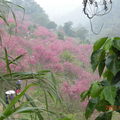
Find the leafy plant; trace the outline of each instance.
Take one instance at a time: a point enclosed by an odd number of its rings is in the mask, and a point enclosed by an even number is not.
[[[11,57],[8,53],[7,49],[5,47],[4,49],[4,55],[6,57],[1,57],[1,58],[5,63],[6,68],[6,72],[0,74],[0,79],[1,85],[0,83],[1,88],[0,95],[1,95],[0,99],[0,103],[2,104],[1,108],[3,108],[3,112],[0,115],[0,120],[2,120],[12,118],[16,118],[16,114],[26,113],[26,114],[31,116],[33,120],[44,120],[44,116],[42,114],[43,112],[52,113],[53,115],[53,112],[49,111],[48,106],[49,108],[49,103],[47,102],[47,98],[48,94],[52,99],[52,100],[57,101],[59,100],[61,103],[61,99],[58,93],[57,88],[56,81],[54,76],[52,72],[48,70],[43,70],[36,72],[18,72],[12,71],[10,66],[11,64],[20,65],[16,62],[20,59],[25,55],[20,55],[14,58]],[[9,105],[6,104],[4,98],[5,98],[4,93],[7,88],[9,90],[11,87],[14,91],[15,89],[15,84],[17,80],[28,81],[33,84],[31,84],[25,87],[25,89],[18,95],[13,99]],[[33,98],[26,94],[25,93],[32,85],[42,88],[43,92],[44,90],[45,98],[45,102],[44,102],[46,107],[38,107],[38,105],[34,102]],[[23,101],[23,98],[25,98],[27,99]],[[21,102],[20,103],[20,104],[17,103]],[[16,106],[18,107],[15,107]]]
[[[49,95],[54,101],[57,100],[61,101],[61,99],[58,93],[55,81],[55,80],[53,75],[54,74],[47,70],[43,70],[35,73],[19,72],[13,72],[6,74],[1,75],[1,77],[0,81],[2,81],[2,85],[4,82],[8,82],[8,84],[12,82],[14,82],[18,80],[18,79],[25,80],[31,80],[32,78],[32,84],[29,85],[25,87],[25,89],[18,95],[13,99],[9,105],[7,105],[4,101],[3,97],[0,98],[1,100],[0,102],[3,106],[3,111],[0,115],[0,120],[3,120],[9,118],[15,118],[16,114],[26,113],[27,115],[31,115],[33,120],[44,120],[44,116],[41,114],[44,112],[52,113],[53,115],[53,112],[48,109],[49,105],[49,103],[47,101],[47,97],[48,93]],[[47,107],[38,107],[38,105],[34,102],[33,98],[26,94],[24,93],[32,86],[34,86],[42,88],[45,92],[46,98],[45,96],[45,101],[47,102],[44,102],[46,106]],[[48,80],[47,78],[47,74],[50,74],[51,76],[51,80]],[[3,88],[1,92],[4,92],[4,88]],[[23,101],[23,98],[26,98],[26,100]],[[18,106],[16,107],[14,109],[14,106]],[[13,88],[14,90],[14,86],[12,86]],[[20,104],[17,103],[21,102],[20,103]],[[12,80],[11,78],[12,76]]]
[[[99,75],[102,79],[101,81],[97,81],[93,83],[89,89],[81,94],[81,98],[83,102],[87,97],[88,99],[88,106],[87,104],[85,115],[86,119],[88,119],[93,113],[96,110],[100,112],[103,112],[94,120],[111,120],[112,118],[113,111],[120,112],[120,99],[119,101],[120,95],[120,39],[119,37],[111,38],[105,37],[107,38],[101,38],[100,40],[96,41],[93,47],[93,51],[91,57],[91,62],[93,71],[96,71],[94,70],[98,69]]]
[[[32,98],[26,94],[25,93],[30,87],[34,86],[38,86],[40,84],[34,83],[32,84],[30,84],[27,86],[25,88],[22,92],[13,99],[9,105],[6,105],[3,111],[0,115],[0,120],[2,120],[10,118],[15,118],[13,117],[17,114],[21,114],[25,113],[29,114],[33,113],[31,114],[35,114],[35,119],[33,116],[32,119],[38,120],[36,119],[40,120],[44,120],[44,117],[42,116],[42,112],[49,112],[53,114],[51,111],[49,111],[42,107],[38,107]],[[21,102],[18,106],[18,103],[25,94],[27,101],[25,101]]]

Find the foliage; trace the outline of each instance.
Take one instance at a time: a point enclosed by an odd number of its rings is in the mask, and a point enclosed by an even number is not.
[[[55,22],[52,21],[48,23],[47,26],[48,29],[56,29],[57,25]]]
[[[37,107],[36,102],[35,104],[32,98],[31,98],[26,94],[25,93],[31,86],[35,86],[36,85],[44,90],[46,94],[48,93],[52,99],[61,101],[59,94],[58,96],[57,88],[54,76],[50,71],[46,70],[44,70],[36,72],[12,72],[11,67],[10,69],[10,64],[17,64],[16,61],[22,57],[23,57],[22,55],[17,57],[14,59],[11,60],[7,57],[10,57],[10,54],[9,56],[6,48],[4,49],[5,53],[5,57],[4,60],[6,65],[7,73],[4,73],[0,75],[1,87],[1,91],[0,96],[1,94],[0,101],[0,102],[3,106],[4,107],[0,106],[2,109],[3,107],[3,111],[0,115],[0,120],[2,120],[10,118],[16,118],[16,114],[26,113],[31,116],[32,116],[32,119],[35,119],[44,120],[44,118],[42,115],[43,112],[48,112],[53,113],[49,111],[44,106],[43,108]],[[32,78],[32,83],[34,83],[27,86],[25,86],[25,89],[11,101],[9,105],[6,104],[4,100],[4,94],[5,90],[9,90],[10,88],[12,89],[16,89],[15,84],[18,79],[23,80],[21,81],[28,80],[30,81]],[[46,74],[50,74],[49,77],[50,77],[48,80],[47,76],[49,76]],[[24,94],[26,99],[27,100],[23,100]],[[48,105],[48,103],[44,103],[46,104],[47,107]],[[32,115],[29,114],[33,113],[32,114]],[[17,104],[20,103],[19,105]]]
[[[25,95],[25,91],[26,93],[27,89],[34,85],[36,85],[44,90],[46,94],[49,93],[49,94],[52,99],[61,101],[60,98],[60,97],[57,92],[57,87],[55,81],[54,75],[47,70],[44,70],[37,72],[32,73],[28,72],[12,72],[10,68],[10,64],[11,64],[20,59],[20,56],[17,57],[11,61],[8,58],[7,50],[5,48],[5,53],[6,59],[5,57],[6,66],[8,73],[1,74],[0,80],[1,82],[1,88],[2,86],[1,93],[1,102],[3,105],[3,111],[0,116],[0,120],[6,119],[9,118],[16,118],[16,114],[25,113],[32,113],[33,115],[30,116],[33,116],[32,118],[36,120],[36,119],[43,120],[44,118],[41,114],[41,112],[51,112],[46,109],[46,108],[42,107],[44,108],[37,107],[36,103],[34,103],[34,102],[27,94]],[[6,89],[7,88],[9,90],[9,86],[7,87],[7,85],[5,89],[5,85],[7,84],[11,84],[11,88],[14,89],[15,89],[15,85],[12,83],[15,83],[18,79],[23,80],[31,80],[32,78],[32,83],[34,84],[31,84],[25,87],[25,89],[18,95],[13,99],[9,105],[5,104],[5,102],[3,102],[4,98],[4,96],[3,96]],[[46,78],[48,73],[49,73],[50,73],[50,81]],[[27,99],[23,101],[22,98],[23,100],[24,94],[26,98]],[[19,105],[20,106],[16,105],[20,101],[21,101]],[[36,115],[36,117],[34,118],[34,112]],[[46,103],[46,106],[48,106],[48,103]],[[14,109],[14,106],[18,106],[16,107]],[[20,99],[21,97],[22,99]],[[0,107],[2,107],[1,105]]]
[[[63,30],[65,35],[66,34],[68,36],[73,37],[77,39],[79,39],[80,42],[78,43],[83,44],[84,43],[85,44],[89,44],[90,42],[88,39],[88,30],[84,27],[79,26],[77,27],[73,27],[73,23],[71,21],[67,21],[69,22],[64,23]],[[58,33],[59,36],[57,37],[63,37],[63,36],[62,32],[58,30],[59,35]]]
[[[75,33],[72,29],[72,25],[74,24],[70,21],[65,23],[64,22],[63,30],[64,28],[64,32],[67,33],[65,34],[71,37],[74,37],[75,35]]]
[[[81,43],[85,43],[88,44],[89,42],[89,40],[87,40],[88,32],[88,30],[83,27],[80,27],[80,28],[76,30],[76,37],[78,37],[81,41]]]
[[[64,40],[64,33],[60,31],[57,32],[58,38],[58,39],[63,40]]]
[[[97,68],[98,69],[99,75],[102,76],[103,80],[96,82],[93,83],[89,89],[81,94],[82,101],[83,99],[84,101],[86,97],[87,98],[89,99],[88,106],[87,104],[85,115],[86,119],[88,119],[93,113],[96,110],[100,112],[103,112],[95,119],[98,120],[110,120],[112,119],[112,115],[114,111],[119,112],[119,108],[120,104],[119,99],[119,93],[120,89],[119,84],[120,63],[119,62],[120,44],[120,39],[119,37],[111,38],[105,37],[107,38],[103,38],[95,42],[94,46],[93,47],[93,51],[91,57],[91,62],[93,70],[94,72]]]

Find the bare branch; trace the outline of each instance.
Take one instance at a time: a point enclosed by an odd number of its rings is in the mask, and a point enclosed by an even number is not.
[[[95,32],[94,33],[92,22],[91,18],[92,19],[96,16],[102,16],[107,14],[111,11],[112,7],[112,0],[83,0],[83,7],[84,5],[83,11],[86,16],[90,19],[91,31],[95,34],[99,34]],[[101,28],[99,31],[100,32],[103,26],[103,24]]]

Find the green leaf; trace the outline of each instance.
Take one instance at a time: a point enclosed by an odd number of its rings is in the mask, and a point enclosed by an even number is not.
[[[51,71],[51,78],[55,89],[58,89],[56,88],[57,86],[57,85],[55,77],[53,73]]]
[[[118,72],[114,77],[111,82],[113,85],[119,84],[120,82],[120,72]]]
[[[101,50],[96,50],[98,51],[93,52],[91,56],[91,62],[93,71],[95,71],[97,67],[100,63],[102,61],[105,59],[105,51]]]
[[[111,120],[112,118],[112,112],[104,112],[106,113],[102,113],[94,120]]]
[[[9,64],[12,64],[24,56],[24,54],[17,56],[16,58],[9,62]]]
[[[35,113],[38,109],[41,113],[42,109],[38,107],[24,107],[20,109],[18,109],[15,113],[15,114],[22,113],[33,113],[34,112]]]
[[[119,61],[116,55],[111,55],[113,56],[109,56],[106,60],[105,63],[107,68],[115,75],[120,71],[120,59]]]
[[[85,114],[86,119],[87,119],[91,116],[95,109],[98,102],[98,100],[96,99],[90,99],[86,109]]]
[[[88,90],[89,91],[85,91],[82,93],[81,94],[80,96],[82,102],[83,101],[85,100],[87,96],[89,96],[90,91]]]
[[[98,105],[97,103],[96,110],[100,112],[102,112],[100,111],[104,112],[108,111],[107,106],[110,106],[109,102],[108,102],[105,100],[99,100]]]
[[[106,77],[108,81],[112,81],[113,77],[114,77],[113,73],[109,70],[108,69],[104,72],[103,76],[105,79]]]
[[[26,93],[25,96],[28,102],[29,100],[30,104],[33,108],[37,108],[37,106],[33,99],[28,95]],[[41,112],[38,108],[36,111],[37,117],[38,115],[39,120],[43,120],[43,118],[41,114]]]
[[[102,94],[104,95],[104,99],[110,103],[112,105],[114,105],[116,95],[117,89],[115,87],[111,86],[107,86],[103,89]]]
[[[113,42],[112,39],[107,39],[103,47],[103,48],[105,51],[109,51],[112,46]]]
[[[48,101],[47,93],[46,92],[44,88],[43,92],[44,90],[45,100],[46,110],[48,111],[49,110]]]
[[[93,98],[95,98],[99,96],[103,88],[104,87],[100,86],[98,82],[96,82],[92,84],[90,91],[90,96]]]
[[[20,101],[20,99],[30,87],[35,85],[37,84],[31,84],[27,86],[26,87],[20,94],[16,96],[6,108],[4,112],[3,112],[1,116],[0,114],[0,120],[5,120],[3,119],[7,118],[12,115],[15,111],[13,108],[14,106],[18,101],[19,99]]]
[[[109,37],[104,37],[106,38],[102,38],[96,41],[93,47],[93,51],[96,51],[100,49],[104,44],[108,38]]]
[[[103,86],[110,86],[111,85],[109,81],[105,79],[105,80],[100,81],[100,84]]]
[[[105,61],[103,59],[102,63],[101,61],[98,67],[99,76],[101,76],[104,70],[105,66]]]
[[[5,16],[4,15],[0,15],[0,17],[4,22],[8,27],[9,25],[9,24]]]
[[[120,51],[120,37],[115,37],[113,40],[113,46]]]
[[[6,64],[7,72],[11,74],[11,70],[9,65],[9,61],[7,49],[5,48],[4,47],[5,55],[5,60]]]

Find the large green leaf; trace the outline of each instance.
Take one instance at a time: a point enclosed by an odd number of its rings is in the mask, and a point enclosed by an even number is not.
[[[103,61],[105,60],[101,61],[98,67],[99,76],[101,76],[104,70],[105,66],[105,61]]]
[[[112,118],[112,112],[104,112],[106,113],[102,113],[94,120],[111,120]]]
[[[109,51],[112,46],[113,42],[112,39],[108,38],[110,39],[107,39],[103,47],[103,48],[106,52]]]
[[[107,57],[107,58],[105,62],[107,68],[115,75],[120,71],[120,61],[116,55],[114,55]]]
[[[117,89],[115,87],[111,86],[106,86],[103,90],[101,94],[102,94],[104,95],[104,99],[107,101],[112,105],[114,105],[116,95]]]
[[[5,62],[6,64],[7,72],[11,74],[11,71],[9,63],[8,53],[6,48],[4,48],[5,54]]]
[[[87,119],[91,116],[95,109],[98,102],[98,99],[90,99],[86,109],[85,114],[86,119]]]
[[[90,90],[89,90],[82,92],[80,96],[81,100],[82,101],[83,101],[87,98],[85,97],[89,97]]]
[[[22,54],[18,56],[9,62],[9,64],[13,64],[21,58],[24,57],[24,54]]]
[[[120,52],[120,37],[115,37],[113,40],[113,46],[119,50]]]
[[[113,84],[116,86],[117,84],[117,87],[120,82],[120,72],[118,72],[114,77],[111,82]],[[119,85],[119,87],[120,87],[120,86]]]
[[[93,71],[95,71],[100,62],[104,60],[105,58],[105,51],[101,50],[96,50],[98,51],[93,52],[91,56],[91,62]]]
[[[104,44],[108,38],[109,37],[104,37],[106,38],[102,38],[96,41],[93,47],[93,51],[96,51],[100,49]]]
[[[107,106],[110,106],[109,102],[108,102],[105,100],[99,100],[98,105],[97,103],[96,110],[100,112],[102,112],[100,111],[104,112],[108,111]]]
[[[111,71],[107,69],[104,73],[103,76],[105,78],[109,81],[112,81],[114,76],[112,72]]]
[[[37,107],[28,107],[26,106],[21,108],[17,110],[16,110],[14,114],[25,113],[36,113],[36,112],[38,109],[41,113],[43,110],[43,108]],[[39,120],[41,120],[40,118]],[[43,119],[42,118],[42,120],[43,120]]]
[[[100,86],[98,82],[94,82],[96,83],[93,83],[90,89],[90,96],[93,98],[95,98],[99,96],[103,88],[104,87]]]

